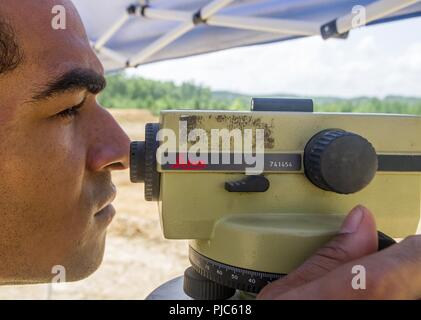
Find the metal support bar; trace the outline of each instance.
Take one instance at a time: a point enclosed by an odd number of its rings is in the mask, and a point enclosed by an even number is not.
[[[134,57],[132,59],[129,63],[130,66],[136,66],[140,64],[145,61],[145,60],[171,43],[193,29],[195,25],[191,22],[185,22],[180,25],[176,28],[158,39],[144,49],[138,54]]]
[[[364,24],[367,24],[373,21],[380,19],[389,15],[393,13],[401,10],[420,1],[421,0],[380,0],[364,7],[365,11],[365,19]],[[321,27],[321,33],[323,38],[327,39],[331,37],[336,37],[345,34],[356,26],[353,26],[353,22],[355,18],[355,14],[351,12],[344,16],[338,18],[326,24]]]
[[[206,20],[207,19],[212,16],[217,12],[229,5],[230,3],[234,1],[235,0],[214,0],[214,1],[202,8],[200,11],[202,19]]]
[[[129,66],[136,66],[147,60],[148,58],[188,32],[195,28],[195,24],[193,21],[193,16],[190,20],[185,22],[172,31],[164,35],[143,50],[130,61],[128,62]],[[214,0],[200,10],[200,15],[203,20],[205,20],[209,18],[218,11],[230,4],[233,0]],[[145,7],[144,14],[150,9],[146,8]]]
[[[313,23],[309,23],[304,21],[266,18],[254,17],[237,17],[231,16],[217,15],[207,19],[207,24],[209,25],[242,29],[256,31],[294,35],[307,36],[317,35],[320,33],[319,26]]]
[[[128,59],[124,56],[119,53],[104,46],[103,45],[100,49],[96,49],[95,46],[96,45],[92,42],[91,42],[90,43],[95,52],[104,56],[112,60],[117,63],[123,68],[127,66],[127,63]]]
[[[192,19],[192,13],[190,12],[175,10],[156,9],[152,7],[145,7],[143,11],[143,16],[149,18],[153,19],[157,19],[173,21],[178,21],[182,22],[191,21]]]
[[[267,32],[285,34],[306,36],[317,35],[320,33],[319,25],[303,21],[282,19],[255,17],[239,17],[223,15],[215,15],[206,19],[206,24],[214,26],[227,27],[246,30]],[[143,16],[149,18],[185,22],[190,21],[192,17],[191,13],[177,10],[165,10],[148,7],[143,10]],[[203,19],[203,13],[201,18]]]
[[[95,50],[98,50],[102,48],[106,43],[126,22],[129,18],[131,16],[127,12],[113,24],[96,42],[94,46]]]
[[[116,62],[123,67],[127,67],[128,65],[128,58],[122,55],[115,51],[103,46],[98,52],[107,57],[111,59]]]

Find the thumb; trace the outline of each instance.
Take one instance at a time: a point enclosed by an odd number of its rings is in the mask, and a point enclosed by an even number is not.
[[[263,299],[270,299],[292,289],[314,280],[322,276],[341,265],[348,262],[377,251],[378,244],[376,224],[373,216],[367,208],[359,205],[352,209],[344,221],[338,234],[329,242],[321,248],[298,268],[283,278],[272,283],[267,286],[259,293],[258,298]]]

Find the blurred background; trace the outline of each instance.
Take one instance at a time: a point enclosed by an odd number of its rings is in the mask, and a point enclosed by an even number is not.
[[[234,49],[193,57],[150,64],[108,75],[108,86],[98,99],[112,114],[133,140],[143,139],[145,123],[158,121],[159,110],[176,108],[248,110],[251,97],[295,96],[314,98],[316,111],[369,112],[381,112],[411,114],[421,114],[421,17],[354,30],[347,41],[337,40],[324,41],[319,37],[302,38],[286,42]],[[119,194],[114,203],[117,210],[117,215],[109,230],[104,261],[99,270],[87,279],[79,282],[59,285],[0,286],[0,299],[143,299],[155,288],[164,282],[182,274],[188,263],[186,241],[164,240],[160,230],[157,203],[143,201],[143,184],[130,184],[128,172],[119,172],[112,175]]]

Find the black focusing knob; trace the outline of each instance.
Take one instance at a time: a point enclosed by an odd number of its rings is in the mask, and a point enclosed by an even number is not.
[[[342,194],[348,194],[357,192],[361,190],[369,184],[375,176],[378,166],[378,161],[376,151],[369,141],[359,135],[339,129],[329,129],[320,132],[311,138],[305,148],[304,155],[304,167],[306,176],[313,184],[322,189]]]
[[[159,201],[160,181],[160,174],[157,170],[156,152],[159,147],[159,141],[157,141],[157,135],[160,128],[159,123],[147,123],[145,127],[145,201]]]
[[[231,297],[236,293],[236,289],[235,289],[221,285],[199,274],[193,267],[190,267],[185,270],[184,277],[184,281],[183,288],[185,293],[190,297],[197,300],[223,300],[227,299]]]
[[[144,195],[146,201],[155,201],[159,200],[160,184],[160,174],[157,170],[156,152],[159,147],[159,141],[157,141],[157,135],[160,128],[159,123],[148,123],[145,127],[145,141],[135,141],[130,144],[130,178],[131,182],[136,183],[144,182]]]

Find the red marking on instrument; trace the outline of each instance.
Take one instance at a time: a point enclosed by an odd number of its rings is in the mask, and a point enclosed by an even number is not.
[[[188,170],[201,170],[206,168],[207,166],[207,164],[200,160],[196,162],[191,162],[189,159],[186,164],[186,162],[184,159],[183,155],[181,155],[181,154],[177,156],[176,164],[169,165],[171,169]]]

